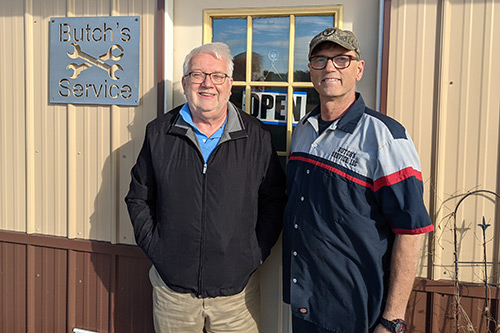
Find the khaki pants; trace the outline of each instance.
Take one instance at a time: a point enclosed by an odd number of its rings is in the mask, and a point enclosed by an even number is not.
[[[149,274],[153,289],[153,309],[154,325],[156,333],[197,333],[204,332],[211,333],[222,332],[255,333],[259,332],[260,314],[260,293],[258,276],[254,273],[244,290],[238,294],[231,296],[223,296],[212,298],[198,298],[192,293],[179,293],[168,288],[159,275],[156,269],[153,265]]]

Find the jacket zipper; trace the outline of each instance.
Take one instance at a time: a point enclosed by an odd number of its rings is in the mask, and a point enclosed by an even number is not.
[[[202,280],[203,272],[202,274],[203,269],[204,253],[205,230],[206,224],[206,210],[207,176],[208,162],[212,159],[218,149],[223,142],[219,142],[219,143],[214,149],[207,162],[204,162],[202,170],[203,178],[202,208],[201,224],[200,247],[200,257],[198,279],[198,292],[197,297],[202,298],[203,285]],[[203,154],[199,150],[199,154],[203,162],[204,161]]]
[[[202,206],[201,225],[200,232],[201,230],[200,241],[199,259],[198,282],[198,298],[202,297],[202,293],[203,287],[202,279],[203,273],[202,275],[204,256],[204,245],[205,237],[206,215],[205,211],[207,187],[206,172],[207,174],[207,163],[204,162],[202,172],[203,176],[202,201]]]

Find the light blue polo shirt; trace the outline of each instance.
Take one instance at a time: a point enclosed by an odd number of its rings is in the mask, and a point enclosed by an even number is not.
[[[210,137],[208,137],[197,128],[192,119],[188,103],[185,103],[181,109],[180,114],[184,121],[189,124],[193,128],[197,138],[205,163],[207,162],[211,154],[218,144],[224,131],[227,121],[227,116],[223,125]]]

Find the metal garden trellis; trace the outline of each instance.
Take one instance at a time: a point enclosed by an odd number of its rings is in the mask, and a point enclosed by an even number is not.
[[[459,315],[460,311],[459,307],[460,305],[459,282],[458,273],[459,275],[458,264],[461,263],[458,259],[458,248],[457,225],[456,217],[458,209],[465,199],[473,195],[484,194],[488,194],[494,196],[498,199],[500,199],[500,195],[492,191],[486,190],[475,190],[464,195],[457,204],[453,213],[454,223],[453,229],[454,235],[454,256],[455,278],[454,285],[455,283],[455,314],[457,333],[459,332]],[[488,284],[487,266],[488,264],[486,250],[486,229],[491,225],[486,223],[483,215],[482,223],[477,225],[482,229],[483,241],[483,252],[484,276],[485,298],[485,305],[484,314],[486,318],[486,328],[489,330],[491,318],[490,311]]]

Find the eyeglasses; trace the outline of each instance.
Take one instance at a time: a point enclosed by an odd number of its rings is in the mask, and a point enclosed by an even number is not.
[[[209,76],[213,84],[217,85],[221,85],[225,82],[227,77],[229,77],[227,74],[219,72],[209,73],[195,71],[194,72],[190,72],[184,76],[186,77],[190,77],[192,83],[199,84],[204,82],[206,78],[206,76]]]
[[[318,70],[322,70],[327,66],[328,60],[332,60],[333,65],[338,69],[344,69],[350,66],[352,60],[359,61],[357,57],[350,55],[346,55],[343,54],[332,57],[320,56],[315,56],[310,58],[309,60],[311,68]]]

